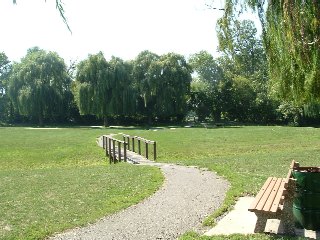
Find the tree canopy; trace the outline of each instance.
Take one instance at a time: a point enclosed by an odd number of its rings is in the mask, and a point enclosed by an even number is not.
[[[66,110],[64,108],[65,104],[64,99],[70,89],[70,79],[67,74],[66,70],[66,66],[62,58],[60,58],[56,52],[47,52],[36,47],[28,50],[27,55],[18,63],[13,64],[13,68],[9,78],[9,83],[8,92],[13,103],[18,112],[22,115],[37,117],[40,125],[43,125],[44,118],[53,117]]]
[[[320,2],[316,0],[304,0],[290,1],[284,0],[274,1],[256,0],[246,0],[242,1],[234,0],[226,0],[225,5],[225,13],[218,23],[221,30],[226,39],[231,39],[232,28],[239,13],[244,9],[249,8],[257,12],[262,24],[264,45],[267,55],[273,92],[277,94],[280,99],[295,102],[298,106],[315,101],[320,102]]]
[[[118,115],[125,115],[132,112],[135,105],[135,101],[133,97],[133,91],[131,85],[129,66],[124,61],[119,58],[113,57],[108,63],[101,51],[97,54],[91,55],[86,59],[80,62],[77,67],[76,84],[76,89],[75,94],[79,109],[81,114],[92,114],[104,118],[104,124],[108,125],[107,117]]]

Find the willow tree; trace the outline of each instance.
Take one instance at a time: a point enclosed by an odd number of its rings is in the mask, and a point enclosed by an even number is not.
[[[63,59],[54,52],[47,52],[36,47],[35,48],[29,49],[26,56],[18,63],[13,64],[13,68],[9,78],[9,85],[8,89],[9,95],[15,107],[21,115],[29,116],[38,118],[39,124],[43,125],[45,118],[51,117],[63,114],[65,110],[64,108],[65,104],[64,97],[67,91],[70,91],[70,79],[66,71],[66,66]]]
[[[225,38],[230,40],[226,43],[232,48],[232,43],[229,30],[237,16],[239,9],[250,8],[258,12],[262,24],[263,32],[264,45],[267,55],[273,92],[277,93],[280,99],[288,101],[292,101],[297,105],[307,104],[320,101],[320,1],[316,0],[282,0],[276,1],[270,0],[267,2],[264,0],[246,0],[242,1],[236,0],[226,0],[224,16],[218,22],[221,31]]]
[[[8,119],[8,115],[9,103],[10,103],[7,92],[7,80],[8,74],[10,70],[10,65],[11,65],[9,60],[5,53],[1,52],[0,53],[0,122]]]
[[[112,56],[111,60],[109,62],[111,70],[113,77],[112,98],[110,102],[111,110],[113,115],[127,116],[135,113],[136,99],[136,92],[133,86],[133,81],[131,75],[133,66],[128,62],[124,61],[120,58]]]
[[[162,55],[159,59],[151,64],[148,71],[149,80],[151,83],[153,95],[155,96],[155,113],[158,117],[163,118],[167,118],[174,117],[178,119],[176,120],[181,120],[187,112],[187,95],[190,91],[191,75],[192,70],[190,66],[182,55],[177,54],[173,53]]]
[[[140,53],[136,58],[133,63],[133,78],[135,86],[135,89],[137,89],[138,99],[138,108],[142,114],[147,115],[148,119],[148,123],[151,124],[152,116],[155,110],[155,90],[156,86],[154,81],[151,81],[151,77],[148,73],[150,66],[159,59],[159,56],[156,54],[146,50]]]
[[[105,126],[108,126],[108,117],[119,115],[124,115],[132,110],[134,103],[130,86],[130,76],[127,65],[119,58],[112,57],[111,61],[107,62],[102,52],[94,55],[90,55],[87,59],[80,62],[77,69],[75,94],[77,103],[81,114],[91,114],[99,117],[103,117]]]

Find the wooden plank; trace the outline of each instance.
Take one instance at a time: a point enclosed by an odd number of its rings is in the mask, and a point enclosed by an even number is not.
[[[277,177],[276,182],[268,198],[267,199],[265,204],[263,208],[263,211],[270,211],[270,209],[273,205],[275,198],[279,190],[281,183],[283,179],[282,178],[278,178]]]
[[[284,187],[287,188],[291,177],[292,177],[292,171],[294,171],[290,168],[286,178],[284,179],[285,183],[284,182]]]
[[[146,159],[148,159],[148,142],[145,142],[145,153],[146,157],[145,155]]]
[[[285,179],[282,179],[281,184],[278,191],[276,196],[273,202],[273,206],[272,204],[270,211],[273,212],[277,212],[277,211],[279,207],[279,203],[280,205],[281,200],[283,200],[283,196],[285,188],[285,181],[286,183]]]
[[[263,195],[266,190],[270,184],[273,178],[274,177],[269,177],[266,181],[257,195],[254,201],[253,202],[250,206],[248,210],[251,211],[255,210]]]
[[[300,167],[300,166],[299,162],[297,162],[294,160],[293,160],[290,165],[290,169],[294,169],[293,170],[301,168]]]
[[[261,198],[256,208],[258,210],[262,210],[267,201],[267,200],[269,197],[276,182],[277,178],[273,177],[268,187],[264,192],[264,193]]]

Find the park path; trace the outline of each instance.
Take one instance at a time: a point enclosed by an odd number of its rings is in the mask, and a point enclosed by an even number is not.
[[[124,240],[171,239],[175,239],[187,231],[196,231],[202,233],[206,230],[202,226],[203,220],[221,205],[229,186],[228,182],[218,176],[212,172],[194,167],[188,167],[169,164],[157,163],[146,159],[138,155],[128,151],[129,156],[141,164],[155,166],[159,167],[165,176],[165,180],[163,185],[155,194],[136,205],[130,207],[119,212],[101,219],[95,223],[85,227],[73,229],[57,235],[49,239],[59,240],[74,239],[88,240],[101,239]],[[102,147],[101,138],[97,143]]]

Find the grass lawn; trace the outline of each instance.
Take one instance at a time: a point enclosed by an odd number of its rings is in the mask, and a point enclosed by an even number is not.
[[[286,177],[290,163],[294,159],[300,162],[301,166],[320,166],[320,129],[316,128],[303,128],[270,126],[262,127],[254,126],[252,127],[239,127],[207,129],[203,128],[178,128],[174,129],[166,128],[162,130],[154,131],[133,131],[129,134],[136,135],[141,135],[146,138],[158,141],[158,161],[165,162],[171,162],[186,165],[195,165],[208,168],[229,180],[232,186],[228,193],[223,206],[206,221],[208,225],[213,223],[216,216],[231,209],[232,205],[239,196],[254,195],[258,192],[264,182],[269,176]],[[237,235],[233,239],[247,239],[249,238]],[[263,235],[262,239],[273,239],[271,236]],[[202,238],[205,239],[224,239],[220,237]],[[184,239],[197,239],[192,234],[193,238],[181,238]],[[253,237],[250,239],[255,239],[258,237]]]
[[[86,128],[73,128],[53,130],[36,130],[22,128],[0,128],[0,239],[42,239],[46,236],[72,227],[86,224],[138,202],[155,192],[163,182],[163,177],[159,169],[148,167],[139,167],[127,164],[119,164],[110,166],[105,160],[103,151],[95,143],[95,138],[110,131],[105,130]]]
[[[232,186],[221,209],[207,220],[208,224],[213,223],[214,217],[230,209],[235,200],[240,196],[256,194],[268,176],[285,177],[292,159],[299,161],[301,166],[320,165],[320,129],[315,128],[271,127],[238,127],[207,129],[203,128],[166,128],[155,130],[131,129],[112,129],[104,130],[85,128],[74,128],[59,130],[30,130],[22,128],[0,128],[0,238],[6,239],[39,238],[56,231],[77,225],[81,225],[134,203],[153,192],[161,184],[162,176],[157,169],[120,164],[109,166],[104,160],[102,150],[96,147],[94,138],[108,132],[116,133],[120,131],[132,135],[137,135],[148,139],[157,141],[158,157],[158,162],[169,162],[186,165],[195,165],[208,168],[229,180]],[[235,235],[228,239],[279,239],[268,235],[243,236]],[[202,238],[190,232],[181,239],[225,239],[225,237]]]

